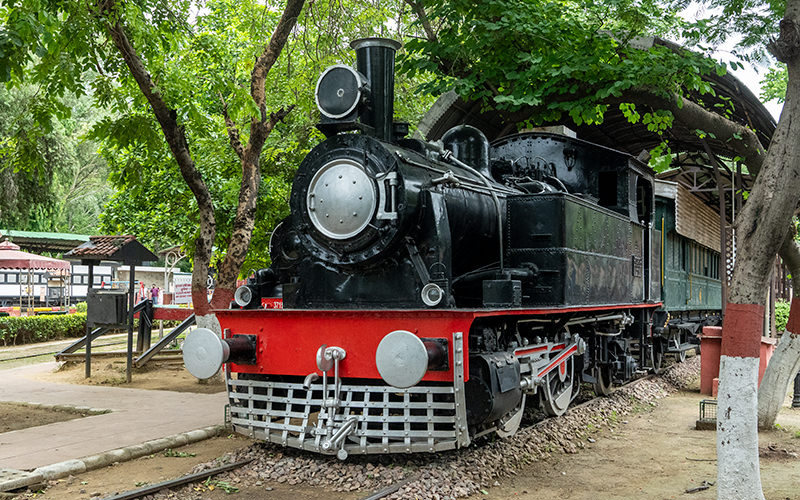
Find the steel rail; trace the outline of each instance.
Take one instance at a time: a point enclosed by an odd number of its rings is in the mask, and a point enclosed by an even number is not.
[[[46,352],[38,354],[33,354],[22,356],[10,358],[6,358],[0,359],[0,363],[5,362],[36,357],[52,355],[60,354],[63,351],[55,351],[51,352]],[[124,339],[123,341],[104,344],[95,345],[92,347],[101,347],[119,345],[125,343]]]
[[[245,460],[225,465],[197,473],[187,475],[174,479],[132,490],[104,498],[103,500],[134,500],[150,494],[156,493],[161,490],[167,488],[167,489],[193,482],[241,467],[251,462],[254,459],[250,458]]]
[[[379,500],[384,498],[396,492],[404,486],[409,483],[420,478],[419,474],[415,474],[374,492],[368,496],[359,500]]]

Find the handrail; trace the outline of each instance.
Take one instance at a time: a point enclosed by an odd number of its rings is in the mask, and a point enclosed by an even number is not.
[[[85,346],[86,342],[87,336],[84,336],[79,339],[65,348],[61,351],[55,354],[55,356],[57,359],[60,355],[72,353]],[[111,330],[112,328],[108,326],[103,326],[96,329],[91,332],[91,337],[92,341]]]
[[[59,355],[72,353],[85,346],[87,338],[87,336],[85,335],[56,354],[55,355],[56,359]],[[92,341],[116,327],[105,325],[97,328],[90,333]],[[134,306],[133,312],[136,313],[141,312],[145,306],[146,300],[142,300]]]
[[[148,362],[153,356],[163,349],[166,345],[170,343],[182,333],[191,326],[195,324],[195,314],[193,314],[188,317],[167,335],[162,338],[158,343],[154,345],[135,360],[134,364],[138,367],[142,366]]]

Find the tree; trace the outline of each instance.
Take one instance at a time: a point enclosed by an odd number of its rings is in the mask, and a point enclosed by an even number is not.
[[[271,38],[256,51],[248,79],[247,112],[240,125],[232,118],[225,98],[232,92],[245,93],[236,80],[228,86],[207,82],[206,90],[217,90],[222,101],[221,110],[231,147],[238,158],[242,174],[236,211],[225,257],[219,266],[218,285],[210,306],[206,299],[206,282],[216,230],[214,207],[207,185],[196,165],[192,147],[187,139],[186,126],[196,108],[182,99],[182,94],[196,90],[191,82],[169,79],[177,74],[167,69],[182,62],[171,58],[171,51],[185,44],[192,30],[178,19],[188,17],[192,4],[184,2],[173,5],[146,1],[121,4],[112,0],[86,5],[76,2],[54,3],[31,0],[3,7],[0,17],[4,22],[0,47],[0,75],[19,81],[32,74],[52,95],[62,95],[66,90],[80,95],[87,90],[85,82],[79,80],[73,64],[84,70],[94,65],[101,75],[114,75],[96,79],[93,89],[99,99],[109,101],[116,85],[134,81],[161,130],[163,137],[184,181],[192,192],[197,203],[199,231],[195,240],[192,292],[198,322],[220,329],[209,308],[226,306],[232,297],[236,278],[247,251],[254,223],[260,174],[260,155],[266,139],[275,127],[292,110],[291,106],[267,110],[265,84],[268,74],[278,59],[304,5],[304,0],[287,0],[281,15],[276,5],[269,2],[263,7],[263,25],[269,24],[273,30]],[[109,63],[104,59],[109,44],[116,49],[116,58]],[[242,126],[246,127],[244,136],[239,130]]]
[[[324,138],[314,127],[319,116],[314,105],[313,92],[320,73],[329,65],[352,62],[353,52],[347,45],[351,39],[378,34],[402,38],[408,23],[398,1],[376,3],[348,2],[315,2],[298,19],[297,35],[288,41],[284,53],[270,72],[269,87],[280,91],[266,93],[268,108],[281,107],[289,95],[296,109],[267,137],[261,157],[261,179],[252,239],[239,276],[269,266],[268,243],[272,230],[288,213],[288,200],[291,183],[296,167],[311,148]],[[256,51],[264,10],[258,5],[215,1],[206,4],[206,10],[193,21],[193,35],[186,45],[173,52],[173,57],[182,61],[183,68],[166,68],[176,74],[168,79],[204,81],[203,92],[186,93],[187,107],[191,104],[195,109],[185,113],[191,122],[186,132],[213,200],[216,224],[215,253],[210,265],[218,267],[231,238],[240,166],[238,159],[230,147],[222,113],[217,81],[232,82],[234,87],[222,89],[232,119],[239,124],[247,117],[249,96],[239,88],[249,73],[250,53]],[[103,155],[111,166],[111,181],[118,191],[109,202],[102,217],[104,229],[111,232],[132,232],[155,247],[190,241],[198,227],[194,198],[172,165],[169,151],[160,146],[160,131],[145,104],[132,110],[129,103],[141,94],[137,86],[116,91],[125,94],[112,102],[115,113],[96,127],[92,136],[103,143]],[[401,119],[416,122],[431,101],[414,96],[410,80],[399,78],[396,86],[399,102],[395,109]]]
[[[797,323],[798,319],[797,313],[800,309],[797,304],[798,298],[793,298],[790,310],[790,318],[771,358],[758,389],[758,427],[763,430],[773,428],[779,411],[783,404],[789,386],[800,369],[800,327]],[[795,236],[797,232],[793,223],[783,242],[781,253],[792,277],[792,288],[800,291],[800,258],[796,257],[799,247]]]
[[[206,283],[216,229],[213,204],[207,186],[196,167],[184,129],[179,123],[174,109],[170,108],[132,44],[120,17],[109,17],[106,24],[109,36],[119,51],[142,93],[146,98],[163,132],[169,148],[178,164],[182,176],[194,195],[199,210],[200,230],[195,243],[192,294],[198,324],[211,326],[216,331],[220,331],[219,325],[207,321],[217,322],[210,309],[227,306],[233,296],[233,288],[248,247],[253,228],[258,187],[260,178],[259,161],[264,142],[277,124],[291,111],[291,107],[268,113],[265,100],[265,83],[267,75],[278,58],[303,7],[304,0],[289,0],[270,40],[256,58],[250,77],[250,93],[255,109],[249,119],[249,138],[243,143],[238,126],[231,118],[225,103],[222,109],[231,146],[241,162],[242,178],[232,235],[225,258],[219,268],[218,286],[210,305],[206,301]],[[110,10],[111,16],[118,14]]]
[[[762,498],[758,459],[756,419],[756,385],[765,285],[773,257],[781,245],[800,190],[800,155],[798,101],[799,80],[796,75],[800,36],[796,19],[800,2],[793,0],[784,5],[752,2],[719,2],[720,15],[689,25],[655,2],[598,4],[590,2],[564,1],[558,3],[499,0],[485,2],[477,9],[469,1],[410,1],[427,36],[413,45],[405,66],[407,71],[429,70],[440,73],[427,88],[437,92],[452,87],[461,94],[503,111],[508,124],[535,124],[563,120],[567,115],[576,123],[600,123],[609,107],[616,106],[632,121],[644,121],[655,135],[679,122],[725,143],[745,162],[751,173],[759,172],[744,211],[737,217],[738,255],[724,326],[718,412],[718,498]],[[687,43],[721,40],[731,32],[732,26],[747,34],[743,42],[753,45],[775,38],[747,57],[763,57],[764,47],[787,66],[786,106],[767,150],[748,126],[732,121],[725,109],[709,109],[703,106],[703,95],[714,91],[702,76],[725,69],[702,54],[656,46],[642,51],[627,42],[642,34],[679,33]],[[790,258],[795,247],[784,244],[783,250]],[[659,150],[669,151],[666,140]]]
[[[404,36],[408,13],[400,0],[373,3],[353,2],[313,2],[302,15],[303,1],[234,2],[230,0],[213,0],[199,5],[185,1],[168,4],[158,0],[139,0],[123,4],[112,0],[90,4],[25,0],[0,7],[0,78],[16,86],[30,80],[43,89],[43,121],[56,112],[68,117],[70,109],[58,104],[63,94],[88,95],[109,114],[94,127],[90,137],[103,143],[102,151],[111,168],[111,181],[121,190],[109,200],[102,226],[112,231],[134,231],[153,244],[193,239],[193,298],[201,318],[209,312],[204,298],[207,269],[212,263],[217,271],[217,284],[210,308],[227,307],[240,272],[266,266],[268,233],[286,212],[290,179],[300,159],[321,136],[313,131],[311,105],[314,85],[323,65],[353,58],[347,43],[358,36]],[[426,100],[400,102],[399,113],[421,113]],[[248,252],[249,242],[255,237],[260,251]],[[263,35],[274,29],[268,44]],[[299,104],[300,114],[288,112]]]
[[[63,105],[75,110],[71,117],[53,117],[45,123],[37,123],[37,118],[43,111],[38,89],[31,84],[9,89],[0,88],[0,228],[24,230],[94,233],[97,227],[97,218],[108,190],[105,180],[106,166],[102,158],[95,153],[96,143],[82,139],[92,123],[100,117],[98,111],[90,106],[90,99],[66,95],[61,101]]]

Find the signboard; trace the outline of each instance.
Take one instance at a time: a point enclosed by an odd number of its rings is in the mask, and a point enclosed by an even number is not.
[[[188,304],[192,302],[191,291],[191,275],[175,275],[173,278],[174,294],[173,303],[178,304]]]

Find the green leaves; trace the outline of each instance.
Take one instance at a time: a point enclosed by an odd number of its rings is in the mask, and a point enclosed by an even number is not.
[[[674,117],[671,112],[664,110],[655,110],[657,111],[645,113],[642,118],[642,123],[648,126],[647,127],[648,131],[661,135],[672,126]]]
[[[659,173],[667,170],[671,167],[671,163],[673,156],[668,144],[666,141],[662,141],[661,143],[650,151],[651,156],[648,165],[654,170]]]
[[[600,3],[577,0],[550,1],[546,0],[489,0],[481,3],[480,9],[465,0],[433,0],[426,2],[428,15],[439,28],[436,41],[421,39],[406,44],[407,54],[402,60],[402,70],[412,75],[435,64],[436,70],[424,87],[427,92],[438,93],[454,88],[460,95],[512,113],[530,114],[529,123],[536,124],[568,116],[577,125],[602,123],[605,111],[629,90],[643,90],[661,94],[684,93],[713,93],[713,89],[703,77],[712,73],[722,74],[726,69],[699,54],[650,43],[646,36],[678,31],[687,26],[677,13],[656,2],[633,2],[622,0]],[[646,116],[649,130],[658,136],[671,125],[671,116],[654,112],[641,116],[632,110],[626,116],[635,123]]]
[[[764,101],[776,100],[780,103],[784,103],[786,96],[786,92],[788,81],[788,72],[785,64],[780,63],[775,67],[770,68],[761,81],[762,89],[760,96]]]

